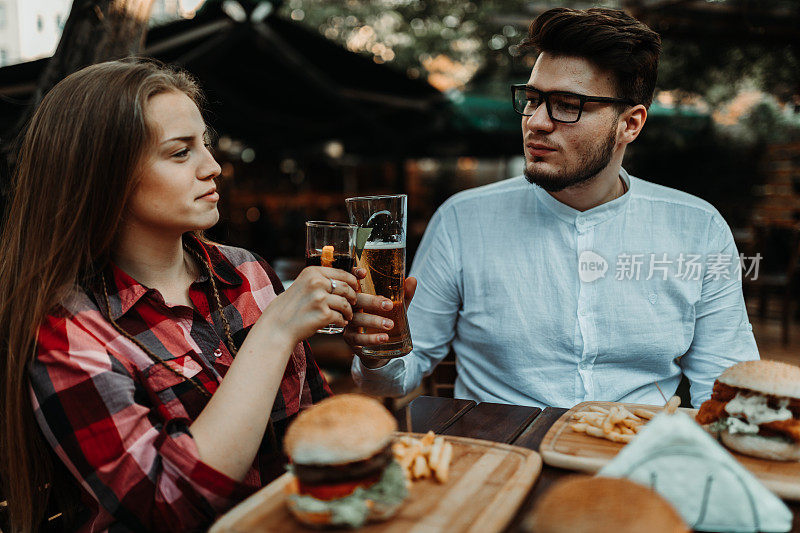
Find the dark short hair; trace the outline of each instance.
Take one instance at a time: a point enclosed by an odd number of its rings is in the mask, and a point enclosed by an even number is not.
[[[661,43],[659,35],[644,24],[620,10],[597,8],[578,10],[566,8],[555,8],[544,12],[531,23],[528,36],[520,45],[520,49],[534,49],[556,55],[581,57],[604,69],[614,73],[618,92],[617,97],[629,99],[648,108],[652,100],[656,82]]]

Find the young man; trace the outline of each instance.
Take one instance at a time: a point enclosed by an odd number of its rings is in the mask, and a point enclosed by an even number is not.
[[[656,80],[660,42],[659,35],[621,11],[603,9],[575,10],[559,8],[542,13],[532,24],[526,44],[540,51],[527,84],[512,87],[514,107],[521,116],[526,170],[522,176],[457,194],[441,206],[430,222],[411,269],[420,282],[408,314],[415,348],[409,356],[387,362],[355,358],[352,375],[366,392],[394,396],[409,392],[453,349],[458,370],[455,397],[538,406],[571,406],[584,400],[611,400],[654,404],[665,403],[657,386],[669,397],[676,390],[682,373],[690,379],[692,403],[697,406],[710,396],[713,382],[723,369],[739,361],[759,358],[742,296],[738,253],[728,226],[711,204],[690,195],[629,176],[621,166],[626,146],[637,138],[645,123]],[[362,338],[350,332],[347,339],[356,346]]]

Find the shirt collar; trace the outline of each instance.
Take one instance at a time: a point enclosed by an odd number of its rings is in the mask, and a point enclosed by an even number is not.
[[[244,280],[238,273],[236,269],[215,244],[201,241],[198,237],[193,234],[187,234],[184,238],[184,243],[187,248],[192,249],[207,261],[216,280],[231,286],[239,286]],[[196,281],[205,281],[207,278],[204,268]]]
[[[105,268],[104,275],[108,299],[110,319],[116,320],[125,314],[147,293],[156,290],[147,287],[140,283],[112,262]],[[192,234],[185,234],[183,240],[184,246],[198,254],[211,266],[211,272],[217,282],[230,286],[239,286],[243,280],[234,267],[215,245],[202,241]],[[105,296],[101,281],[93,291],[102,311],[106,311]],[[200,283],[209,280],[205,269],[201,267],[201,271],[194,283]]]
[[[579,211],[559,201],[539,186],[534,186],[535,193],[540,202],[545,205],[548,209],[560,219],[575,226],[580,233],[623,212],[631,196],[633,185],[630,175],[621,167],[619,175],[626,185],[627,190],[620,197],[585,211]]]

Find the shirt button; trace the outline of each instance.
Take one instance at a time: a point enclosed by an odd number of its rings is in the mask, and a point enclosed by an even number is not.
[[[216,349],[213,353],[213,354],[215,358],[219,358],[222,354],[222,350],[220,349]]]

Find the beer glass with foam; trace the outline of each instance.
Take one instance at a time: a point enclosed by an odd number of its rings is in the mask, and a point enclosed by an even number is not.
[[[407,355],[413,348],[405,310],[404,295],[407,214],[406,211],[407,195],[385,195],[348,198],[346,203],[351,222],[359,227],[357,236],[356,257],[357,266],[366,270],[367,276],[360,283],[360,290],[365,293],[387,297],[394,303],[392,310],[377,313],[393,320],[394,326],[388,333],[389,341],[382,344],[363,347],[363,355],[380,358],[393,358]],[[362,328],[362,333],[372,334],[385,332],[372,328]]]

